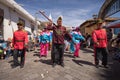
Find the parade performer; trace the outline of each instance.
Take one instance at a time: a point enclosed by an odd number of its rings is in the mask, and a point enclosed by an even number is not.
[[[81,34],[79,28],[76,28],[74,32],[72,34],[72,40],[74,44],[75,48],[74,55],[74,57],[79,57],[79,54],[80,44],[82,40],[85,41],[85,39]]]
[[[107,46],[107,39],[106,30],[102,28],[102,24],[103,22],[100,18],[97,22],[97,29],[93,31],[92,36],[94,43],[94,52],[95,64],[98,69],[99,65],[99,55],[101,52],[102,56],[102,64],[106,69],[107,67],[107,55],[108,57],[107,53],[108,55]]]
[[[47,57],[48,51],[50,40],[50,33],[48,32],[46,28],[45,27],[39,37],[40,47],[40,57]]]
[[[73,53],[74,55],[75,48],[73,40],[71,41],[70,42],[70,53]],[[71,36],[73,36],[74,32],[74,28],[70,33]]]
[[[53,32],[51,30],[50,32],[50,38],[49,49],[50,51],[52,48],[52,38],[53,34],[52,36]]]
[[[50,39],[49,46],[49,50],[51,50],[52,46],[52,37],[53,31],[51,30],[46,31],[50,34]],[[47,26],[48,27],[52,26],[52,22],[49,22]]]
[[[54,68],[56,64],[60,64],[63,68],[64,66],[63,58],[65,45],[64,43],[64,40],[65,36],[68,37],[70,37],[71,40],[71,36],[68,34],[67,33],[66,29],[62,24],[62,17],[59,17],[57,21],[57,25],[52,26],[48,26],[48,29],[53,30],[53,36],[52,43],[52,47],[51,56],[53,64],[53,66]]]
[[[16,30],[13,34],[13,39],[12,43],[14,48],[13,58],[14,62],[14,66],[18,66],[19,64],[18,57],[19,53],[21,58],[20,64],[20,67],[23,68],[24,66],[25,58],[25,54],[26,48],[28,44],[28,35],[26,31],[24,30],[23,23],[22,22],[18,22],[17,24],[18,28],[18,30]]]

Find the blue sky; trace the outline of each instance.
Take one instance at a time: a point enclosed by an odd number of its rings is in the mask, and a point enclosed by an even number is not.
[[[71,27],[72,25],[72,27],[76,27],[80,25],[82,23],[88,19],[91,19],[93,14],[98,14],[98,13],[100,9],[100,8],[104,2],[106,0],[15,0],[18,4],[22,4],[22,7],[26,9],[31,15],[35,16],[35,13],[39,11],[39,10],[44,11],[47,16],[49,16],[50,13],[52,16],[53,22],[57,23],[56,22],[56,21],[59,16],[63,16],[63,25]],[[47,21],[48,20],[44,17],[43,17],[40,13],[36,15],[39,20],[43,21]]]

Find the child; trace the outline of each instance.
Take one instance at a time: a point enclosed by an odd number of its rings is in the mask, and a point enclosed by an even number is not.
[[[12,54],[13,52],[12,41],[11,43],[12,39],[10,38],[8,38],[6,50],[6,58],[9,58],[7,57],[14,55]]]

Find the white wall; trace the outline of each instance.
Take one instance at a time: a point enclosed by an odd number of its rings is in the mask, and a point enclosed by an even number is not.
[[[14,31],[17,30],[17,26],[16,23],[17,23],[20,17],[21,19],[25,20],[25,30],[27,30],[31,32],[31,24],[30,20],[29,20],[25,18],[20,14],[16,11],[15,11],[4,5],[0,3],[0,8],[4,10],[4,20],[3,24],[4,30],[4,38],[6,41],[9,37],[12,38],[13,36],[13,29]],[[11,24],[9,26],[9,21],[11,20]],[[10,19],[10,18],[11,18],[11,19]]]

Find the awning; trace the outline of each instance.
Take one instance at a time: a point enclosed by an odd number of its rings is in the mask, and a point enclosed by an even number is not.
[[[106,27],[109,28],[120,28],[120,20],[113,22],[107,25]]]
[[[120,28],[120,23],[116,24],[113,25],[107,27],[109,28]]]

